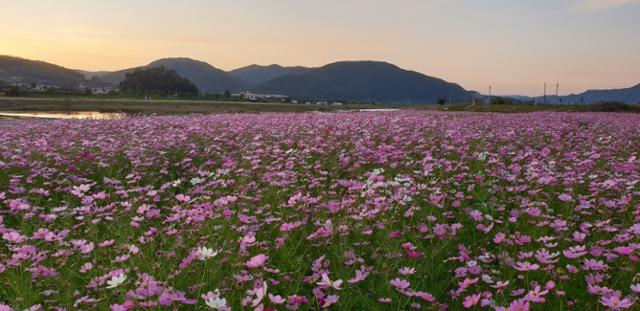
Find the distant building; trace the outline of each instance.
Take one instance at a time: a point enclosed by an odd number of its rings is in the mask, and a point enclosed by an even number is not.
[[[34,88],[32,88],[33,91],[38,92],[42,92],[53,91],[59,89],[59,87],[53,85],[41,84],[36,84]]]
[[[232,94],[232,98],[237,98],[249,101],[258,102],[286,102],[290,101],[290,97],[285,95],[271,94],[257,94],[247,91],[235,94]]]
[[[95,95],[103,95],[108,94],[119,91],[119,89],[114,87],[94,87],[92,88],[91,89],[91,93]]]
[[[343,106],[343,103],[341,102],[334,102],[330,105],[335,106],[340,106],[338,107]]]
[[[22,82],[21,82],[14,81],[10,83],[11,86],[18,87],[26,91],[33,92],[41,92],[54,91],[60,89],[58,86],[53,85],[36,83]]]

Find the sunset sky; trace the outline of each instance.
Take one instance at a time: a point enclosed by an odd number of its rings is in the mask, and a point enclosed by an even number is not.
[[[271,64],[317,66],[340,60],[380,60],[460,84],[467,89],[485,93],[491,84],[495,94],[541,95],[544,81],[560,83],[562,95],[594,88],[620,88],[640,84],[640,0],[320,0],[216,0],[104,0],[0,0],[0,53],[51,62],[70,68],[89,70],[116,70],[145,64],[160,57],[184,56],[206,61],[216,67],[227,70],[251,64]]]

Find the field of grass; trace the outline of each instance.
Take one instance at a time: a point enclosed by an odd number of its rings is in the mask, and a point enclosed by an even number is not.
[[[331,106],[322,106],[286,103],[262,103],[227,101],[185,100],[156,99],[149,101],[141,99],[111,99],[89,98],[36,98],[0,97],[0,112],[33,111],[59,112],[84,111],[111,113],[118,112],[130,114],[154,114],[165,115],[188,114],[229,113],[281,112],[333,111],[345,109],[360,109],[381,107],[374,105],[346,105],[341,107]]]
[[[300,113],[216,114],[201,116],[139,116],[113,120],[0,120],[0,310],[207,310],[622,310],[639,308],[640,281],[640,114],[536,113],[488,114],[412,110],[380,113]]]
[[[342,106],[324,106],[284,103],[264,103],[231,101],[160,99],[147,100],[136,98],[108,98],[71,96],[60,96],[56,97],[0,97],[0,112],[85,112],[118,113],[141,115],[170,115],[224,113],[296,112],[310,112],[314,111],[329,112],[364,109],[384,109],[389,108],[406,110],[431,111],[486,112],[508,113],[551,112],[605,112],[609,111],[630,112],[640,112],[640,106],[629,106],[623,111],[618,108],[610,109],[597,105],[571,106],[516,104],[518,105],[483,105],[473,106],[469,104],[458,104],[442,106],[430,105],[353,104],[349,104]]]

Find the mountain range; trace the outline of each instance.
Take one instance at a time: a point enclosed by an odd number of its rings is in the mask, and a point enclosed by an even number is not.
[[[36,61],[15,57],[0,55],[0,80],[12,82],[38,83],[67,88],[77,88],[80,83],[91,86],[116,86],[124,79],[126,74],[138,68],[149,68],[163,66],[176,71],[179,75],[190,80],[203,92],[214,93],[249,91],[256,93],[262,93],[288,95],[295,99],[306,100],[358,101],[392,103],[436,103],[440,98],[450,102],[468,102],[474,96],[483,97],[477,93],[466,90],[460,85],[413,71],[403,69],[389,63],[376,61],[341,61],[314,68],[298,66],[286,67],[275,64],[266,66],[252,65],[226,72],[205,62],[186,58],[163,58],[142,66],[115,71],[105,71],[95,72],[70,69],[41,61]],[[579,94],[573,94],[559,98],[547,97],[548,103],[586,104],[601,101],[619,101],[627,103],[640,103],[640,85],[628,89],[606,90],[592,90]],[[544,101],[541,97],[512,96],[521,101]]]
[[[112,85],[117,85],[125,79],[126,74],[132,72],[138,68],[150,68],[163,66],[176,71],[181,76],[188,79],[196,85],[200,91],[210,93],[222,93],[228,90],[233,91],[244,90],[249,86],[246,82],[222,70],[216,68],[205,62],[195,60],[187,58],[164,58],[152,62],[144,66],[131,68],[113,72],[107,72],[97,73],[96,76],[101,80]]]
[[[586,104],[598,102],[622,102],[628,104],[640,104],[640,84],[629,88],[602,90],[589,90],[585,92],[577,94],[572,94],[565,96],[547,96],[546,102],[554,104]],[[532,99],[537,102],[545,102],[545,97],[536,97]]]
[[[254,88],[255,92],[284,94],[298,98],[309,99],[320,98],[328,100],[341,100],[346,99],[358,101],[408,103],[435,103],[438,98],[457,101],[470,101],[471,94],[459,85],[415,72],[402,69],[394,65],[385,62],[363,61],[346,61],[333,63],[298,74],[289,74],[278,77],[259,85]]]

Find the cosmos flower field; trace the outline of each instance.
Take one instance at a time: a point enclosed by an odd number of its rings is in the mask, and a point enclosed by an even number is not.
[[[378,113],[327,113],[136,117],[113,120],[47,121],[0,121],[0,310],[147,310],[151,309],[202,310],[604,310],[640,310],[640,114],[557,113],[491,114],[402,111]]]

